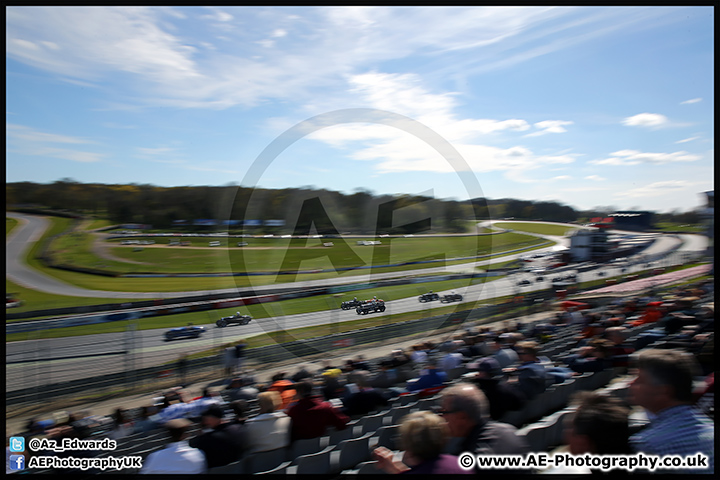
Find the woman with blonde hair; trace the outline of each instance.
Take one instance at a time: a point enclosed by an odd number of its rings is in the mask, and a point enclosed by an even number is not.
[[[404,453],[401,461],[394,461],[392,452],[384,447],[378,447],[373,452],[373,457],[378,461],[377,468],[381,469],[388,473],[427,474],[468,474],[473,471],[460,468],[457,456],[442,453],[450,436],[447,425],[443,418],[436,414],[428,411],[416,411],[404,417],[399,429],[400,445]]]
[[[245,424],[247,428],[247,437],[249,441],[249,453],[261,452],[286,447],[290,444],[290,430],[291,420],[284,411],[278,410],[282,403],[280,395],[277,391],[261,392],[257,398],[259,409],[258,415],[247,420]]]

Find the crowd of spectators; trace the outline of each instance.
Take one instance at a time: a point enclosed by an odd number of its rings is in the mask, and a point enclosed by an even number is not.
[[[368,360],[361,355],[335,363],[326,359],[318,370],[304,363],[292,371],[274,372],[263,385],[248,371],[236,371],[223,388],[206,388],[200,397],[191,400],[182,388],[172,389],[131,419],[126,410],[118,407],[105,433],[116,440],[166,426],[171,444],[147,457],[142,473],[190,473],[229,464],[245,455],[286,447],[299,440],[320,437],[329,431],[345,429],[349,421],[388,407],[395,397],[414,392],[427,397],[440,392],[436,412],[423,411],[407,417],[401,425],[399,438],[406,455],[400,463],[386,449],[373,452],[379,466],[387,472],[432,473],[458,473],[451,466],[455,455],[465,451],[483,454],[526,453],[528,448],[513,426],[500,421],[507,412],[521,410],[551,386],[586,373],[609,371],[637,376],[631,388],[630,404],[648,411],[649,425],[630,437],[627,422],[629,407],[605,398],[586,396],[579,399],[568,434],[569,451],[599,453],[642,452],[660,454],[708,452],[713,470],[714,383],[713,364],[714,322],[713,283],[706,282],[679,288],[662,296],[648,295],[622,299],[590,309],[576,304],[548,314],[546,320],[526,325],[518,321],[506,321],[499,329],[473,324],[445,337],[419,342],[406,350],[394,349],[382,358]],[[87,415],[50,425],[33,418],[25,435],[70,436],[80,437],[100,419]],[[188,440],[188,430],[193,423],[202,430]],[[558,352],[549,348],[560,344]]]

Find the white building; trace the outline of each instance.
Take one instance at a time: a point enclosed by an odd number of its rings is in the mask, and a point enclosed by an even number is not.
[[[605,260],[609,251],[608,233],[605,229],[597,228],[578,229],[571,234],[569,252],[571,261],[578,262],[596,260]]]

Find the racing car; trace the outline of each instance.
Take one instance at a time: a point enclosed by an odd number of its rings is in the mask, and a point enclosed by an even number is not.
[[[458,301],[462,301],[464,297],[460,294],[452,293],[451,294],[447,294],[442,297],[441,299],[441,303],[448,303]]]
[[[346,310],[352,309],[357,307],[363,303],[356,298],[352,299],[354,300],[346,301],[341,303],[341,309]]]
[[[22,305],[22,300],[18,299],[14,293],[7,293],[6,291],[6,308],[11,308],[18,307]]]
[[[221,328],[226,326],[232,324],[246,325],[252,321],[252,317],[248,315],[243,315],[239,313],[241,312],[236,312],[236,314],[230,316],[224,317],[216,321],[216,325]]]
[[[205,328],[201,326],[194,326],[191,324],[187,325],[189,326],[174,328],[170,330],[165,333],[165,337],[166,341],[169,341],[184,338],[199,338],[201,334],[205,332]]]
[[[368,313],[379,312],[384,312],[386,308],[383,300],[379,299],[372,299],[374,300],[363,301],[360,305],[356,307],[356,313],[364,315]]]
[[[420,295],[418,299],[420,303],[424,303],[432,301],[435,301],[440,299],[439,295],[430,291],[430,292]]]

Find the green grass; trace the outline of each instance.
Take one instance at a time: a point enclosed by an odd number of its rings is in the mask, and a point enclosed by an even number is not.
[[[13,228],[15,228],[19,223],[16,219],[12,218],[6,217],[6,236],[11,232]]]
[[[212,323],[219,318],[239,311],[258,319],[331,310],[340,310],[340,302],[351,299],[356,296],[360,299],[370,298],[374,295],[387,301],[410,297],[415,297],[430,290],[441,291],[463,288],[467,286],[483,283],[485,279],[476,279],[452,280],[387,287],[380,289],[368,289],[345,292],[340,296],[325,295],[247,306],[145,318],[138,320],[138,329],[143,330],[162,328],[171,328],[185,325],[189,323],[200,324]],[[69,336],[122,332],[126,330],[126,321],[121,321],[65,328],[58,328],[29,333],[22,333],[6,335],[6,341],[26,340],[30,334],[33,339],[48,338],[59,338]],[[431,308],[434,315],[443,303],[426,303],[421,313],[425,314]],[[453,311],[452,304],[448,308]]]
[[[499,222],[492,225],[502,228],[546,235],[564,236],[569,231],[578,229],[578,227],[538,223],[514,222]]]
[[[37,291],[17,284],[11,281],[6,278],[6,292],[15,293],[19,299],[23,300],[23,305],[7,310],[7,313],[23,312],[48,309],[83,306],[107,304],[111,304],[134,301],[147,300],[147,298],[139,298],[135,300],[129,299],[105,298],[79,297],[73,297],[51,294]],[[16,319],[17,320],[5,320],[9,323],[15,321],[24,321]]]
[[[259,271],[276,272],[282,269],[294,270],[301,269],[314,270],[369,265],[375,260],[385,263],[398,263],[410,261],[489,254],[501,255],[502,251],[520,248],[537,248],[543,240],[514,233],[497,235],[490,237],[461,237],[381,239],[385,244],[375,247],[354,246],[333,250],[321,247],[316,249],[288,248],[304,246],[306,240],[262,239],[251,239],[251,245],[266,248],[259,250],[245,250],[241,247],[227,249],[222,247],[199,249],[163,246],[134,251],[134,246],[111,248],[113,255],[130,260],[149,263],[145,265],[115,262],[99,258],[89,251],[91,234],[76,233],[62,236],[52,244],[59,260],[81,266],[105,269],[128,273],[190,273],[242,271]],[[296,276],[270,275],[247,277],[155,278],[112,278],[39,267],[45,273],[75,286],[100,290],[138,292],[156,291],[165,292],[238,288],[306,280],[336,278],[368,273],[367,269],[338,272],[333,271],[311,274],[300,274]],[[423,264],[394,267],[374,267],[372,273],[386,273],[443,266],[441,262],[433,264]],[[207,245],[207,239],[193,239],[195,245]],[[444,265],[462,264],[468,261],[454,261]],[[166,242],[170,239],[155,239]]]
[[[707,230],[707,226],[700,224],[684,224],[669,222],[656,222],[654,225],[654,229],[660,231],[675,231],[691,233],[700,234],[704,234]]]

